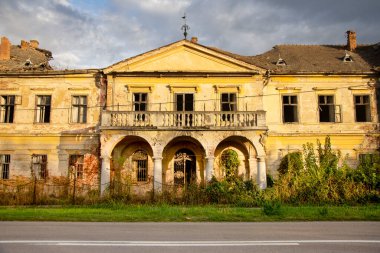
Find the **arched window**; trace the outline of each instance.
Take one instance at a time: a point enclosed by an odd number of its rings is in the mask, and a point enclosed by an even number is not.
[[[147,181],[148,177],[148,156],[146,152],[142,150],[138,150],[133,154],[132,159],[133,163],[133,167],[136,169],[137,175],[136,177],[138,182],[142,182]]]

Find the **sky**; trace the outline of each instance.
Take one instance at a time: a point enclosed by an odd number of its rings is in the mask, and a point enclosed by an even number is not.
[[[20,44],[21,40],[38,40],[41,47],[54,53],[51,65],[57,69],[103,68],[122,60],[185,38],[181,29],[183,22],[182,16],[186,13],[189,30],[188,38],[197,37],[200,44],[217,47],[224,50],[243,55],[258,55],[279,44],[346,44],[346,30],[356,30],[358,44],[370,44],[380,42],[380,0],[108,0],[0,0],[0,36],[7,36],[13,45]]]

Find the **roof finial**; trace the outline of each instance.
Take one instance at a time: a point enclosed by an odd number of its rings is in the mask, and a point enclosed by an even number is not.
[[[191,29],[190,28],[186,23],[186,13],[183,14],[185,15],[181,18],[184,19],[184,24],[181,28],[181,30],[185,31],[184,32],[183,34],[184,34],[185,39],[187,39],[187,35],[188,35],[187,31]]]

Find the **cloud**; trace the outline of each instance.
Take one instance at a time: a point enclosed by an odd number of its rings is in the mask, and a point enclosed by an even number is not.
[[[352,29],[357,31],[358,43],[374,43],[380,41],[380,33],[378,27],[380,20],[378,13],[380,1],[372,0],[323,0],[315,1],[293,0],[159,0],[95,0],[91,1],[77,0],[37,0],[32,2],[28,0],[2,0],[0,11],[0,35],[9,37],[12,43],[18,44],[21,39],[38,39],[41,47],[52,51],[57,65],[74,68],[94,68],[105,67],[124,59],[184,38],[181,29],[183,24],[182,15],[186,11],[190,28],[188,37],[197,36],[201,44],[218,47],[225,50],[245,55],[252,55],[262,53],[277,44],[291,43],[296,44],[345,44],[345,30]]]

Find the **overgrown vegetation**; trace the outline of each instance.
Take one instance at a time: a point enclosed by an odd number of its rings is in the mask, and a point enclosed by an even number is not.
[[[134,194],[131,190],[131,185],[122,180],[124,176],[119,173],[111,183],[107,194],[99,198],[98,185],[88,185],[79,179],[74,182],[70,179],[62,177],[52,178],[48,182],[42,181],[35,181],[25,178],[3,181],[0,190],[0,205],[103,205],[109,205],[113,206],[135,204],[174,205],[199,205],[206,206],[210,204],[215,205],[242,207],[262,207],[263,214],[269,216],[282,215],[284,205],[312,205],[317,206],[329,204],[338,205],[353,205],[375,203],[379,203],[380,197],[380,156],[373,154],[363,156],[360,165],[354,169],[349,167],[346,163],[340,152],[332,149],[330,138],[327,136],[323,144],[318,140],[316,149],[312,143],[304,144],[302,152],[290,153],[283,158],[278,169],[279,175],[275,180],[271,175],[267,175],[268,188],[264,190],[259,190],[254,180],[245,180],[238,174],[239,158],[236,152],[228,149],[223,154],[220,165],[225,173],[225,177],[222,181],[214,177],[206,185],[190,184],[182,188],[165,186],[162,193],[149,192],[144,196]],[[328,211],[323,209],[318,215],[322,216],[328,216]]]
[[[355,169],[350,168],[341,157],[341,152],[332,150],[330,138],[327,136],[323,145],[319,140],[317,143],[317,151],[315,152],[314,145],[310,143],[303,145],[303,153],[292,153],[285,156],[280,166],[279,173],[279,177],[271,191],[272,197],[284,203],[301,204],[350,204],[374,202],[378,202],[380,198],[379,189],[379,184],[380,164],[378,155],[371,155]]]

